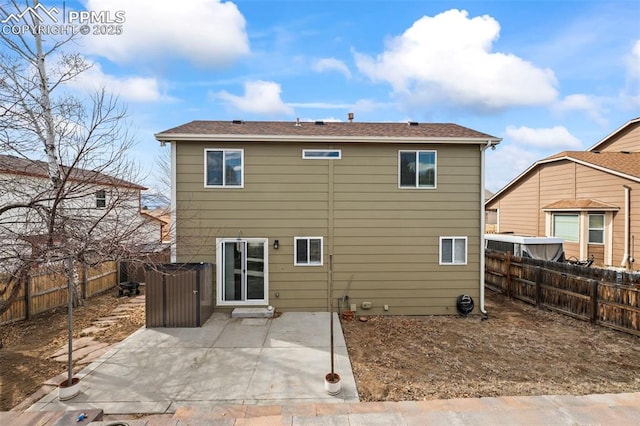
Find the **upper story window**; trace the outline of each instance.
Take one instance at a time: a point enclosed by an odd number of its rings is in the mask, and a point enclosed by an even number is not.
[[[341,159],[341,150],[337,149],[303,149],[302,159]]]
[[[440,265],[463,265],[467,264],[467,237],[440,237]]]
[[[243,177],[244,173],[244,151],[240,149],[205,149],[205,187],[228,187],[239,188],[243,187],[244,183]]]
[[[106,191],[104,190],[97,190],[95,196],[95,202],[96,208],[106,208]]]
[[[436,169],[437,171],[436,151],[410,150],[401,150],[399,153],[399,159],[398,163],[399,171],[399,188],[417,188],[432,189],[436,188]]]
[[[604,244],[604,214],[588,214],[588,233],[589,243],[596,244]]]

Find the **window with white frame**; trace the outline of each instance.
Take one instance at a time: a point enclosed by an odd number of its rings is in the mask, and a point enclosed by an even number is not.
[[[422,188],[431,189],[436,188],[436,182],[437,158],[436,151],[410,150],[401,150],[398,155],[399,179],[399,188]]]
[[[321,266],[323,263],[323,237],[295,237],[294,252],[294,265],[299,266]]]
[[[604,244],[604,214],[588,214],[588,242],[591,244]]]
[[[553,215],[553,236],[556,237],[562,238],[566,241],[571,242],[579,242],[579,214],[557,214],[557,213]]]
[[[467,264],[467,236],[462,237],[440,237],[440,265],[463,265]]]
[[[341,149],[304,149],[302,155],[302,159],[341,159]]]
[[[106,191],[104,190],[97,190],[95,194],[95,202],[96,208],[106,208]]]
[[[227,187],[236,188],[243,187],[244,163],[244,152],[240,149],[205,149],[205,187]]]

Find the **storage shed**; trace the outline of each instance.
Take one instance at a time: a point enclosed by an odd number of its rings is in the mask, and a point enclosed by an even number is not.
[[[145,270],[146,291],[146,327],[200,327],[209,319],[213,312],[214,302],[213,282],[214,272],[214,265],[210,263],[185,263],[183,264],[163,264],[152,268],[148,266]]]

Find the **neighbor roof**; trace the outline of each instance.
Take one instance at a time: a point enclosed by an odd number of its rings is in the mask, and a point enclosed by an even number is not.
[[[592,146],[586,151],[596,151],[602,148],[602,146],[607,144],[615,137],[620,133],[624,131],[631,126],[635,124],[640,123],[640,117],[629,120],[627,123],[626,123],[614,131]]]
[[[565,159],[599,167],[608,171],[615,172],[633,177],[640,178],[640,152],[603,152],[573,151],[564,151],[540,161],[543,162],[555,161],[561,159]]]
[[[564,151],[539,161],[535,163],[497,192],[484,203],[487,204],[491,202],[514,185],[521,179],[542,164],[563,161],[570,161],[590,167],[634,181],[640,182],[640,152],[601,152],[579,151]]]
[[[166,130],[155,135],[156,139],[160,141],[170,142],[194,140],[268,140],[279,141],[311,140],[334,141],[339,137],[341,142],[353,142],[384,139],[390,141],[400,138],[404,141],[461,141],[480,143],[492,142],[497,143],[502,139],[451,123],[390,123],[340,122],[294,122],[236,121],[194,121]]]
[[[0,155],[0,173],[4,173],[37,177],[48,178],[48,164],[43,161],[26,159],[8,155]],[[112,186],[125,187],[140,190],[145,190],[146,188],[137,184],[96,171],[77,168],[72,169],[69,177],[71,180]],[[63,166],[64,172],[69,172],[69,167]]]
[[[578,199],[574,200],[570,199],[563,199],[550,204],[542,208],[543,211],[574,211],[578,210],[583,211],[614,211],[619,210],[619,207],[596,200],[588,199]]]

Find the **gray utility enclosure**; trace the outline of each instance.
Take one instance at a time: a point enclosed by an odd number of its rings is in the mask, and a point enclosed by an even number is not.
[[[188,263],[184,264],[165,264],[152,268],[146,268],[146,327],[200,327],[213,315],[214,299],[213,282],[214,272],[214,265],[210,263]]]

